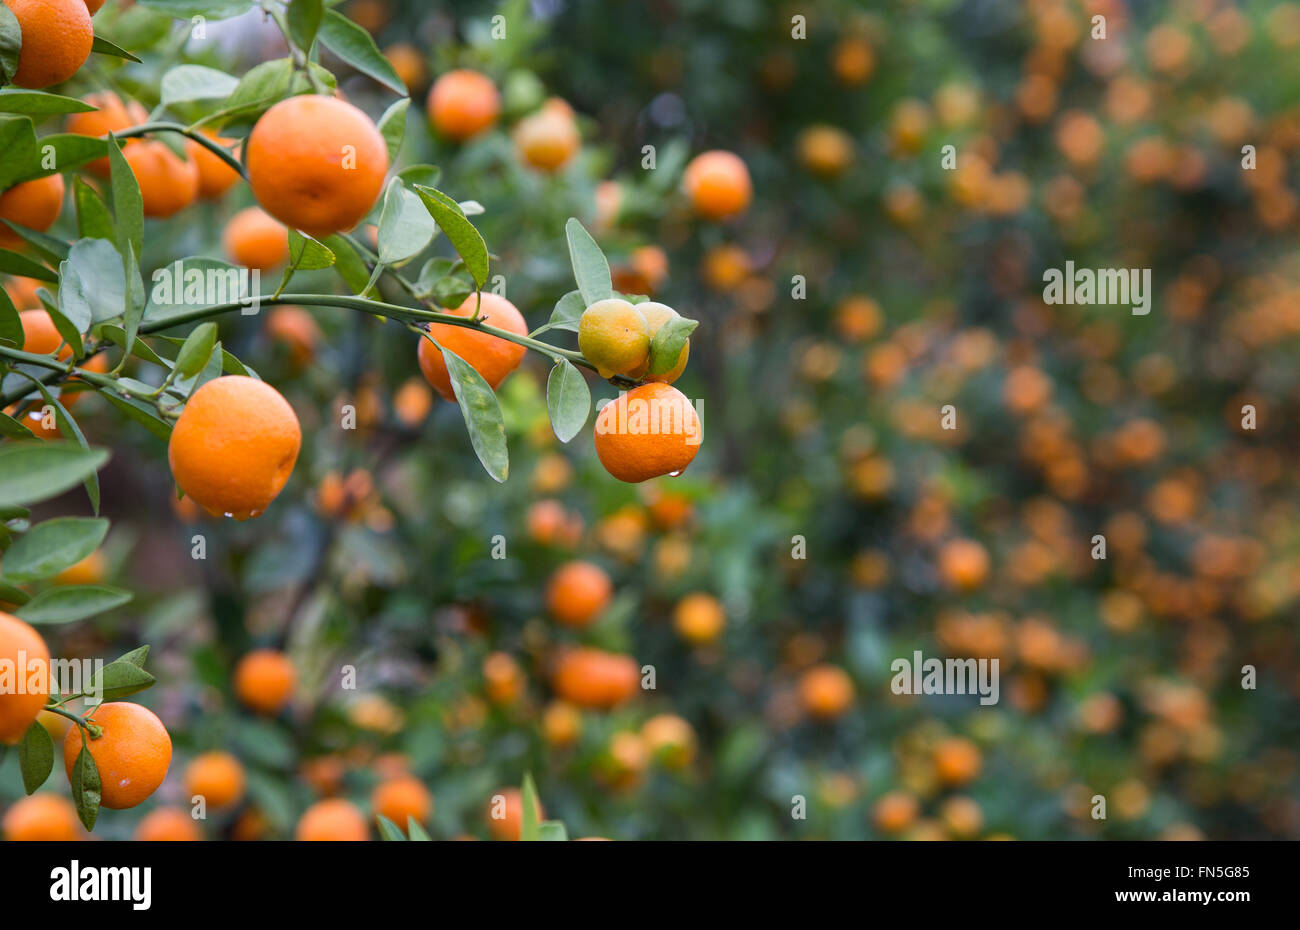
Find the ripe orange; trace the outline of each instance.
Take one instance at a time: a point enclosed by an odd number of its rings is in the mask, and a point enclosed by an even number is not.
[[[81,838],[80,828],[74,804],[69,799],[46,792],[19,799],[11,805],[0,822],[0,835],[6,841],[74,841]]]
[[[429,333],[440,345],[457,355],[475,369],[494,390],[505,378],[519,366],[526,352],[524,347],[484,332],[444,323],[433,323],[429,325]],[[486,325],[520,335],[527,335],[527,325],[522,315],[512,303],[499,295],[484,292],[479,295],[471,294],[458,308],[449,308],[444,312],[472,319],[481,295],[482,302],[480,316]],[[420,338],[418,350],[418,362],[425,379],[444,399],[454,402],[455,396],[442,354],[428,339]]]
[[[97,549],[81,560],[58,573],[54,579],[55,584],[68,585],[84,585],[95,584],[103,581],[106,573],[105,557],[102,550]],[[79,395],[70,395],[70,399]]]
[[[675,608],[673,617],[675,629],[682,638],[693,644],[702,645],[715,641],[722,633],[726,624],[726,611],[716,597],[704,592],[696,592],[687,595],[680,600]]]
[[[434,399],[427,383],[420,378],[414,377],[404,382],[395,393],[393,399],[394,414],[400,422],[412,430],[422,424],[431,411]]]
[[[168,449],[169,464],[176,483],[205,510],[216,516],[224,514],[242,520],[261,514],[280,492],[292,472],[301,444],[301,433],[297,417],[288,402],[274,388],[249,376],[221,376],[201,386],[190,398],[170,437]]]
[[[525,686],[525,676],[517,661],[509,653],[493,652],[484,660],[482,669],[485,681],[485,690],[490,700],[497,704],[511,704],[519,699]]]
[[[30,625],[8,613],[0,612],[0,663],[13,671],[13,685],[0,691],[0,744],[13,744],[18,742],[43,708],[50,690],[50,656],[48,648],[41,635]]]
[[[701,264],[701,275],[707,286],[714,290],[725,293],[736,290],[746,279],[751,271],[751,260],[744,248],[733,243],[722,243],[710,248],[703,257]]]
[[[63,338],[58,332],[51,318],[44,308],[22,311],[20,317],[24,332],[23,350],[31,353],[49,355],[60,349],[58,357],[61,361],[71,356],[71,348],[65,345]]]
[[[152,811],[142,819],[135,829],[134,840],[148,842],[189,842],[203,840],[202,832],[195,820],[184,810],[173,807],[161,807]]]
[[[187,149],[191,160],[197,165],[199,176],[199,196],[205,199],[214,199],[219,197],[231,188],[240,178],[240,174],[219,157],[204,146],[187,139]],[[218,137],[216,132],[204,129],[202,134],[228,148],[235,140]]]
[[[295,837],[298,841],[365,841],[370,838],[366,819],[358,807],[345,799],[332,798],[316,802],[305,811],[296,826]]]
[[[990,568],[989,552],[979,543],[968,539],[955,539],[944,544],[938,555],[939,574],[946,585],[961,591],[971,591],[981,586],[987,578]]]
[[[125,103],[116,93],[109,91],[90,93],[82,98],[83,102],[98,108],[94,111],[71,114],[66,123],[67,132],[80,135],[103,138],[108,134],[146,123],[148,119],[148,113],[142,105],[133,100]],[[110,164],[107,156],[89,163],[86,167],[93,173],[105,177],[110,174]],[[122,140],[123,148],[137,144],[140,140],[133,138]]]
[[[516,126],[513,135],[516,149],[521,160],[527,165],[542,172],[553,173],[558,171],[571,161],[580,148],[581,138],[572,110],[566,102],[552,97],[539,111],[524,118]]]
[[[121,702],[100,704],[92,713],[89,721],[103,729],[99,739],[87,739],[90,753],[98,768],[101,782],[101,806],[110,809],[132,808],[144,801],[161,785],[167,773],[172,754],[172,742],[163,724],[153,712],[138,704]],[[82,727],[70,727],[64,740],[63,752],[67,776],[71,779],[75,763],[82,748]]]
[[[41,307],[37,294],[38,289],[45,286],[45,282],[22,276],[14,276],[6,279],[3,285],[5,291],[19,311]]]
[[[536,501],[530,505],[526,514],[526,526],[529,537],[535,542],[542,545],[576,545],[580,539],[582,531],[582,519],[575,513],[570,513],[558,500],[548,498]]]
[[[106,0],[84,0],[89,13],[93,16],[104,4]]]
[[[942,784],[949,786],[955,786],[967,783],[978,775],[982,765],[981,755],[977,746],[967,738],[953,737],[942,741],[934,749],[933,758],[936,774]]]
[[[690,764],[696,754],[697,742],[695,731],[688,722],[679,716],[672,714],[661,714],[647,720],[642,726],[641,734],[652,755],[662,764],[671,769],[682,769]]]
[[[412,44],[405,42],[399,42],[384,49],[383,53],[404,84],[411,89],[424,84],[427,77],[426,62],[424,55]]]
[[[61,213],[65,188],[62,175],[52,174],[45,177],[19,183],[0,194],[0,218],[42,232],[48,230]],[[21,248],[26,242],[6,224],[0,224],[0,247],[11,249]]]
[[[150,139],[124,148],[123,154],[140,186],[145,217],[168,218],[194,203],[199,194],[199,170],[196,161],[183,159],[163,142]]]
[[[500,96],[494,82],[484,74],[468,69],[456,69],[441,75],[430,89],[426,109],[431,123],[440,134],[457,141],[464,141],[492,127],[497,121],[501,106]]]
[[[267,212],[288,226],[318,238],[352,228],[367,214],[381,193],[389,164],[386,143],[374,123],[358,108],[338,98],[308,95],[292,97],[273,106],[258,120],[249,137],[246,161],[250,184],[257,201]]]
[[[267,317],[266,330],[272,340],[286,346],[295,365],[304,366],[314,358],[317,348],[323,337],[320,327],[311,313],[297,306],[280,306],[273,309]],[[283,231],[284,227],[277,227]]]
[[[521,839],[523,819],[522,792],[516,788],[505,788],[497,791],[489,801],[486,817],[488,826],[493,839],[503,841],[517,841]],[[539,800],[537,806],[539,823],[544,817],[544,811]]]
[[[609,709],[632,699],[640,691],[640,670],[635,660],[629,656],[606,652],[592,648],[578,648],[563,653],[557,660],[552,679],[552,684],[559,696],[580,707]]]
[[[798,138],[798,154],[801,164],[811,173],[820,177],[831,179],[841,176],[851,165],[855,157],[855,147],[852,137],[842,129],[827,125],[814,125],[801,132]]]
[[[875,55],[872,46],[864,37],[852,36],[839,41],[832,53],[832,66],[837,79],[846,86],[858,86],[865,83],[874,71]]]
[[[89,57],[94,37],[90,11],[83,0],[4,0],[16,18],[21,30],[22,40],[17,69],[12,80],[20,88],[39,89],[63,82],[75,74]]]
[[[571,704],[557,700],[548,705],[543,712],[542,721],[542,732],[549,745],[560,747],[572,745],[580,737],[582,729],[582,717],[578,709]]]
[[[853,702],[855,689],[852,681],[842,669],[828,665],[820,665],[806,670],[799,680],[800,700],[806,712],[819,719],[832,719],[844,713]]]
[[[433,813],[434,799],[423,783],[413,776],[404,775],[381,782],[374,790],[371,797],[371,804],[375,814],[387,818],[404,831],[408,828],[408,819],[413,817],[417,823],[426,824]]]
[[[297,672],[290,659],[283,653],[269,649],[260,649],[249,653],[240,659],[234,671],[233,688],[240,701],[254,710],[264,714],[276,714],[289,702],[297,683]]]
[[[707,219],[718,221],[727,219],[743,212],[749,205],[752,198],[752,184],[746,164],[733,152],[714,150],[697,155],[686,167],[683,177],[683,187],[695,211]]]
[[[560,567],[551,577],[546,592],[546,600],[549,611],[559,622],[567,626],[579,628],[588,626],[596,620],[609,605],[613,594],[613,585],[607,573],[597,565],[584,561],[572,561]]]
[[[209,808],[222,808],[237,803],[243,796],[245,785],[244,768],[237,758],[227,752],[215,751],[201,754],[195,757],[186,769],[184,777],[185,786],[190,797],[202,796]]]
[[[657,476],[679,474],[694,460],[702,441],[702,430],[698,415],[686,397],[671,385],[652,381],[623,393],[615,400],[606,404],[597,416],[594,432],[594,443],[599,460],[613,477],[629,483],[641,482]]]
[[[668,257],[662,248],[656,245],[640,246],[632,252],[625,264],[612,266],[611,271],[614,288],[620,292],[628,294],[654,294],[662,287],[668,275]]]
[[[289,257],[288,230],[259,207],[248,207],[238,212],[230,219],[222,238],[223,249],[231,261],[239,265],[265,272],[285,264]]]
[[[912,795],[900,791],[896,791],[880,796],[873,809],[873,817],[877,827],[883,832],[894,834],[904,831],[915,821],[919,813],[919,805]]]

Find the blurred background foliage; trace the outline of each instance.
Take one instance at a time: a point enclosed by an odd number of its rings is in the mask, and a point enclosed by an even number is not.
[[[1295,155],[1300,145],[1300,4],[1270,2],[1089,0],[834,2],[540,0],[500,4],[350,0],[340,8],[370,31],[410,86],[413,103],[401,164],[439,164],[443,191],[484,204],[480,225],[511,298],[535,328],[571,285],[563,219],[581,216],[627,281],[701,322],[680,389],[701,402],[706,444],[685,476],[633,487],[611,480],[594,457],[589,432],[561,447],[546,422],[544,364],[533,357],[500,388],[512,453],[510,481],[497,486],[477,466],[458,411],[428,394],[407,330],[342,310],[225,319],[222,342],[286,395],[304,424],[304,448],[290,485],[265,516],[245,524],[201,518],[174,494],[160,443],[99,405],[82,423],[91,441],[114,447],[102,497],[115,525],[94,573],[139,592],[130,608],[53,634],[56,655],[108,657],[147,641],[160,686],[142,697],[167,723],[177,747],[171,778],[145,808],[188,800],[179,775],[192,755],[217,748],[236,754],[248,773],[247,797],[203,825],[208,838],[283,838],[313,799],[339,793],[370,811],[370,789],[396,772],[410,772],[434,794],[434,837],[486,836],[489,797],[532,771],[548,817],[566,821],[570,835],[620,839],[933,838],[1296,838],[1300,833],[1295,606],[1300,587],[1296,339],[1300,323]],[[240,73],[284,48],[257,14],[209,25],[211,41],[192,41],[156,11],[110,3],[96,27],[146,62],[83,73],[69,94],[112,85],[152,106],[164,68],[185,59]],[[654,666],[655,688],[607,712],[558,703],[551,676],[559,649],[581,641]],[[454,66],[483,70],[503,92],[502,125],[462,147],[434,136],[422,106],[432,79]],[[739,153],[754,177],[755,201],[743,218],[719,225],[695,220],[678,188],[686,159],[713,147]],[[892,695],[890,662],[913,654],[1000,659],[1001,701]],[[1153,310],[1044,304],[1041,273],[1068,260],[1083,268],[1152,268]],[[521,165],[508,129],[552,95],[572,104],[584,135],[580,156],[554,177]],[[229,684],[235,660],[262,645],[288,650],[300,672],[293,705],[275,720],[240,709]],[[614,580],[614,599],[598,625],[576,632],[547,617],[548,578],[574,557],[600,564]],[[223,201],[150,228],[148,264],[219,250],[222,225],[251,199],[243,184]],[[326,57],[347,97],[377,118],[392,94]],[[131,836],[133,815],[102,818],[104,837]],[[0,801],[22,791],[13,761],[0,770]],[[339,429],[341,405],[355,405],[358,428]],[[958,429],[940,429],[942,405],[955,406]],[[355,668],[356,691],[339,689],[342,667]],[[195,534],[206,536],[207,559],[189,557]],[[1106,820],[1089,816],[1095,794],[1107,798]],[[1255,407],[1258,428],[1242,429],[1243,404]],[[1106,560],[1091,557],[1096,533],[1106,535]],[[505,15],[506,39],[492,39],[493,15]],[[327,271],[301,291],[338,286]]]

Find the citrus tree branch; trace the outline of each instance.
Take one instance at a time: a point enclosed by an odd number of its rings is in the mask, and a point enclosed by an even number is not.
[[[173,132],[187,137],[210,151],[246,179],[246,175],[242,164],[224,147],[218,142],[195,129],[178,123],[162,121],[153,121],[112,133],[118,139],[137,137],[159,132]]]

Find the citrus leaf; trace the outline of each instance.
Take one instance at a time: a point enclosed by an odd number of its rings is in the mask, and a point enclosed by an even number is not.
[[[496,394],[478,372],[456,354],[444,348],[440,347],[453,389],[467,426],[475,453],[489,475],[499,482],[505,482],[508,472],[508,451],[503,418]]]
[[[79,586],[64,586],[47,589],[17,610],[15,615],[33,625],[50,625],[74,622],[108,611],[131,601],[133,596],[131,592],[107,585],[83,585]]]
[[[610,268],[607,259],[593,238],[576,218],[570,218],[566,224],[566,233],[575,280],[587,306],[612,296],[613,290]]]
[[[421,198],[412,192],[396,177],[388,183],[379,224],[378,239],[379,261],[387,266],[408,260],[423,251],[432,240],[436,232],[435,222],[429,210],[425,209]]]
[[[60,442],[40,442],[36,443],[21,443],[0,447],[0,506],[25,505],[50,499],[77,485],[108,462],[109,452],[103,449],[83,449],[72,443]]]
[[[31,724],[23,735],[18,748],[20,770],[25,791],[29,796],[44,783],[52,771],[54,756],[54,744],[49,732],[41,722],[37,721]]]
[[[86,558],[100,546],[109,528],[108,520],[100,518],[63,517],[51,519],[35,525],[16,540],[5,555],[3,566],[3,576],[6,581],[19,584],[51,577]]]
[[[70,779],[71,789],[79,818],[87,830],[93,830],[99,810],[101,799],[101,783],[99,771],[93,757],[85,745],[85,730],[82,731],[83,745],[74,763]]]
[[[656,375],[670,371],[677,363],[690,335],[698,327],[698,321],[677,316],[670,318],[660,327],[651,343],[649,362],[649,374]]]
[[[486,243],[480,233],[466,217],[458,203],[443,193],[427,186],[418,184],[414,187],[438,226],[447,236],[464,262],[479,289],[485,286],[488,277],[490,260]]]
[[[407,838],[400,828],[395,825],[392,821],[382,815],[376,815],[377,820],[381,837],[385,841],[406,841]]]
[[[359,71],[400,94],[407,95],[409,91],[391,64],[379,50],[370,34],[365,29],[333,9],[325,13],[319,29],[319,38],[322,44]]]
[[[181,378],[191,378],[201,372],[211,358],[217,337],[217,328],[215,323],[208,321],[195,328],[186,339],[177,356],[174,369]]]
[[[590,391],[585,379],[575,366],[566,359],[560,358],[549,374],[547,384],[547,405],[554,432],[561,442],[567,443],[581,431],[590,414],[591,400]]]
[[[522,811],[521,840],[526,841],[535,841],[540,839],[540,831],[539,804],[536,790],[531,773],[525,773],[521,790]]]

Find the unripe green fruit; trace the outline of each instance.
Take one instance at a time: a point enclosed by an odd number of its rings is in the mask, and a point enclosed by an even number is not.
[[[649,327],[645,317],[636,306],[622,299],[610,298],[596,302],[585,310],[579,322],[578,341],[581,352],[596,368],[601,377],[610,378],[619,375],[633,376],[637,372],[644,373],[648,362],[650,339]]]

